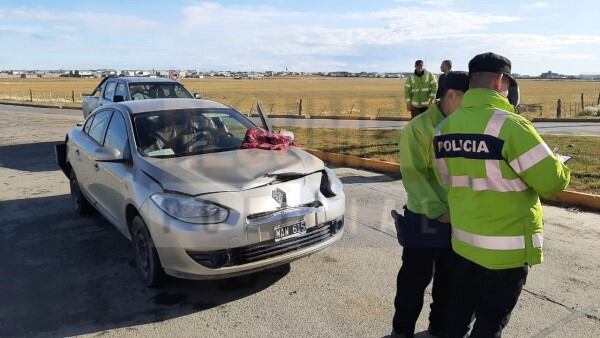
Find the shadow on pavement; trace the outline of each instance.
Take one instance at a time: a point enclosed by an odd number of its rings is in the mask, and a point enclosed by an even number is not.
[[[340,177],[341,182],[345,184],[350,184],[371,183],[378,183],[391,182],[398,179],[387,175],[378,175],[376,176],[344,176]]]
[[[1,167],[23,171],[36,172],[60,170],[55,160],[54,146],[60,142],[40,142],[36,143],[9,145],[0,146],[0,167]]]
[[[62,195],[0,202],[0,277],[0,291],[0,337],[27,336],[71,336],[136,325],[157,322],[198,312],[220,306],[263,290],[276,282],[289,272],[289,265],[248,276],[225,281],[191,281],[170,279],[166,286],[159,289],[147,289],[141,284],[134,266],[133,251],[128,240],[100,216],[81,218],[72,211],[69,195]]]
[[[430,334],[429,334],[427,330],[417,333],[415,333],[414,338],[435,338],[437,337]],[[381,338],[389,338],[393,337],[390,335],[388,335],[383,337]]]

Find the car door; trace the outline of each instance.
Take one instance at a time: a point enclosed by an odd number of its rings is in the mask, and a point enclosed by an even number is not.
[[[89,198],[90,196],[93,204],[97,199],[93,196],[91,189],[97,168],[93,156],[94,152],[101,146],[112,112],[111,110],[101,110],[94,114],[88,129],[86,124],[84,128],[84,133],[77,139],[77,147],[75,151],[79,168],[75,168],[78,181],[82,189]]]
[[[90,181],[89,173],[92,165],[85,153],[83,149],[88,147],[88,144],[91,140],[88,134],[94,119],[96,115],[91,115],[86,120],[80,133],[74,133],[72,138],[69,141],[67,145],[67,158],[74,172],[81,189],[87,196],[87,185]]]
[[[100,105],[108,104],[113,102],[113,98],[116,90],[117,82],[115,81],[107,81],[106,85],[105,83],[105,88],[103,92],[102,98],[100,100]]]
[[[96,162],[97,169],[92,187],[92,193],[97,199],[98,205],[121,231],[126,232],[126,224],[124,210],[124,204],[130,194],[130,184],[132,181],[133,168],[129,159],[122,162]],[[123,115],[120,111],[116,110],[113,113],[107,129],[103,144],[104,147],[118,149],[127,159],[131,158],[127,125]]]

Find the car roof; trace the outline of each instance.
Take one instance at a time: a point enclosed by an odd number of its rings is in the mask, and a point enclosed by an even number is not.
[[[109,77],[106,81],[126,82],[127,83],[155,83],[159,82],[168,83],[178,83],[180,82],[176,81],[166,78],[158,77],[143,77],[139,76],[141,77]]]
[[[127,111],[133,115],[146,112],[169,110],[185,109],[218,108],[231,108],[228,106],[214,101],[199,99],[169,98],[165,99],[152,99],[142,100],[126,101],[109,105],[104,105],[101,107],[117,106],[126,107]]]

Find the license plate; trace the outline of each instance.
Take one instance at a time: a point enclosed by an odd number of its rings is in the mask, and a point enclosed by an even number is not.
[[[300,236],[306,233],[307,229],[306,230],[306,225],[304,221],[299,222],[294,224],[288,225],[279,225],[274,228],[275,238],[275,242],[277,242],[286,239],[295,237]]]

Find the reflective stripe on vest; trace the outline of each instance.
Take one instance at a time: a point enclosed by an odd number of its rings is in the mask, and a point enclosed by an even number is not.
[[[545,142],[539,144],[517,158],[510,162],[510,165],[517,174],[521,173],[548,157],[552,156],[553,152],[549,148]]]
[[[525,249],[525,236],[487,236],[474,234],[452,227],[452,238],[479,248],[493,250],[514,250]],[[534,248],[542,248],[543,244],[543,233],[534,233],[532,236],[532,243]]]
[[[489,190],[498,192],[525,191],[528,187],[522,180],[518,179],[481,178],[473,178],[469,176],[450,176],[450,184],[454,187],[462,187],[469,188],[474,191],[484,191]]]
[[[452,230],[452,236],[456,239],[482,249],[499,250],[510,250],[525,249],[525,236],[490,236],[478,235],[461,230],[453,227]]]
[[[541,233],[535,233],[533,234],[532,235],[532,239],[533,247],[536,248],[542,248],[543,246],[543,234]]]
[[[450,176],[444,158],[435,158],[443,183],[449,184],[453,187],[463,187],[470,188],[475,191],[481,191],[488,190],[500,192],[519,191],[527,190],[528,186],[519,178],[513,179],[506,179],[502,177],[501,168],[501,160],[493,159],[485,159],[486,178],[473,178],[469,176]],[[498,137],[502,127],[509,116],[509,112],[498,110],[490,117],[483,134],[496,138]],[[437,126],[435,136],[441,136],[441,130],[445,124],[445,120]],[[464,142],[466,147],[467,141]],[[468,146],[472,146],[470,142]]]

